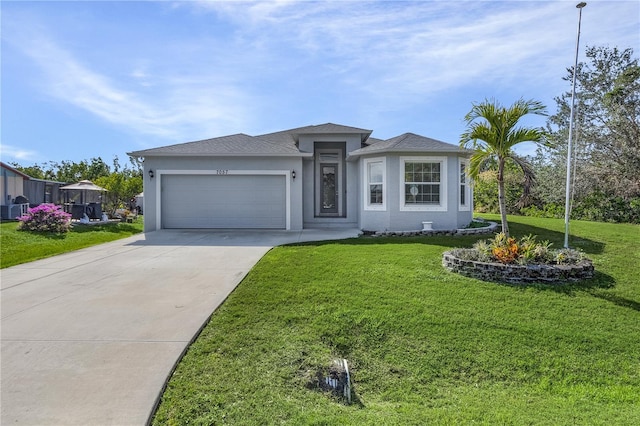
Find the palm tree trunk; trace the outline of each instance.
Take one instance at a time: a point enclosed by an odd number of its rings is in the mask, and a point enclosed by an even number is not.
[[[503,157],[499,157],[498,162],[498,174],[497,178],[498,182],[498,198],[501,217],[502,231],[509,238],[509,231],[506,214],[505,190],[504,187],[504,169],[505,161]]]

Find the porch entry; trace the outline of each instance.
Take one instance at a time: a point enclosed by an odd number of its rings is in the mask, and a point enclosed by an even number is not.
[[[344,194],[346,186],[344,180],[344,149],[321,148],[317,148],[315,154],[315,195],[315,216],[320,217],[344,217],[344,213],[346,212]]]

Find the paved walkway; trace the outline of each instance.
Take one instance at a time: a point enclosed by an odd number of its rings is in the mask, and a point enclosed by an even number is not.
[[[274,246],[292,242],[347,238],[357,236],[358,230],[263,231],[157,231],[1,270],[1,425],[144,425],[148,420],[167,377],[183,352],[214,310],[219,306],[259,259]]]

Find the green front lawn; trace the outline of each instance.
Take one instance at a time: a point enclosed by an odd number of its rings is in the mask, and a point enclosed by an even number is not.
[[[572,245],[583,249],[594,262],[598,273],[592,281],[567,287],[536,286],[524,288],[483,282],[449,273],[441,267],[441,253],[451,247],[471,246],[477,237],[369,238],[278,247],[267,254],[219,309],[178,366],[167,387],[153,422],[157,425],[212,424],[420,425],[427,424],[640,424],[640,226],[579,222],[572,222]],[[347,358],[352,370],[356,402],[349,407],[308,385],[316,372],[335,357]],[[510,217],[512,235],[533,233],[562,247],[564,225],[562,220]]]
[[[63,253],[127,237],[142,232],[143,226],[142,218],[138,218],[135,223],[122,223],[99,225],[75,225],[70,232],[63,234],[35,233],[16,230],[19,222],[6,222],[0,223],[0,268],[4,268]]]

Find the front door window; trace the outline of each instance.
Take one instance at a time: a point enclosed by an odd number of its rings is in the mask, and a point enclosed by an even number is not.
[[[338,176],[337,177],[338,168],[338,164],[321,164],[320,167],[321,171],[320,188],[321,203],[320,204],[322,214],[338,214]]]
[[[345,198],[345,165],[344,148],[339,148],[337,143],[330,143],[328,148],[324,144],[316,142],[314,153],[315,157],[314,166],[314,213],[315,217],[336,218],[345,216],[346,203]]]

